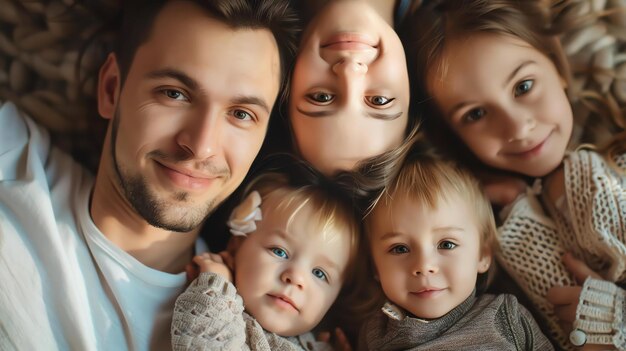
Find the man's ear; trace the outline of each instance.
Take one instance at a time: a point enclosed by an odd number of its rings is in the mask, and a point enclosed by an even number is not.
[[[120,73],[119,68],[115,54],[110,53],[105,62],[100,69],[99,73],[98,90],[97,92],[98,96],[98,111],[101,116],[107,119],[111,119],[114,115],[117,107],[120,90]]]

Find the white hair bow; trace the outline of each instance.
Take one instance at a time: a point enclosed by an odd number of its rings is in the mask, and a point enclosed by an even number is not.
[[[258,221],[262,219],[262,215],[260,207],[261,201],[261,197],[258,191],[252,191],[233,211],[227,223],[231,233],[236,236],[246,236],[257,229],[255,221]]]

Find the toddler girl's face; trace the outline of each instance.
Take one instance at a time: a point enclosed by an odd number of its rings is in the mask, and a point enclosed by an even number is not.
[[[278,206],[282,195],[271,193],[262,205],[263,219],[257,223],[257,230],[249,235],[241,245],[235,256],[235,284],[240,295],[243,299],[246,311],[252,315],[263,328],[282,336],[293,336],[308,332],[319,323],[337,297],[344,280],[344,272],[349,261],[350,245],[349,235],[345,233],[326,233],[313,214],[313,210],[310,205],[306,205],[290,219],[298,203],[287,206]]]
[[[480,248],[480,238],[475,211],[457,195],[449,201],[439,200],[435,210],[405,196],[394,197],[392,204],[382,204],[377,206],[368,225],[372,254],[379,279],[386,297],[418,318],[430,319],[439,318],[460,304],[471,295],[476,283],[478,273],[487,272],[491,259],[491,255],[482,255]]]
[[[445,49],[442,62],[448,65],[444,75],[433,72],[428,79],[429,90],[445,120],[451,128],[480,160],[489,166],[537,177],[546,175],[557,167],[561,162],[572,132],[573,119],[571,107],[564,90],[564,82],[550,59],[529,44],[517,38],[489,33],[479,33],[463,39],[451,41]]]

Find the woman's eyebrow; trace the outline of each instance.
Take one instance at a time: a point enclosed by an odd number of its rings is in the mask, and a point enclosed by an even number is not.
[[[400,117],[404,113],[401,111],[397,113],[368,112],[363,113],[367,117],[384,120],[394,120]],[[332,109],[319,111],[305,111],[297,107],[296,110],[300,113],[309,117],[317,118],[318,117],[327,117],[336,114],[337,110]]]

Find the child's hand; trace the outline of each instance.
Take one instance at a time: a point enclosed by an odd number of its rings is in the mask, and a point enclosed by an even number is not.
[[[233,279],[231,270],[227,264],[231,256],[224,252],[223,252],[219,254],[205,253],[198,255],[193,258],[193,262],[197,264],[200,270],[200,273],[205,272],[211,272],[220,275],[224,277],[228,280],[232,282]]]
[[[563,262],[568,270],[573,274],[579,286],[557,286],[553,287],[548,291],[547,300],[554,305],[554,310],[561,323],[563,329],[567,334],[572,330],[572,326],[576,316],[576,310],[582,289],[582,285],[588,277],[599,279],[603,279],[601,276],[589,268],[584,262],[575,258],[568,253],[563,256]],[[599,350],[606,349],[606,345],[598,345],[586,344],[581,350]]]
[[[352,351],[352,348],[344,332],[339,328],[335,328],[335,336],[332,340],[332,345],[334,350],[343,351]],[[322,342],[331,343],[331,333],[326,331],[318,334],[317,340]]]
[[[521,194],[525,191],[527,185],[523,179],[509,175],[495,174],[484,172],[477,174],[477,175],[481,182],[486,195],[491,203],[500,206],[505,206],[511,203]]]

